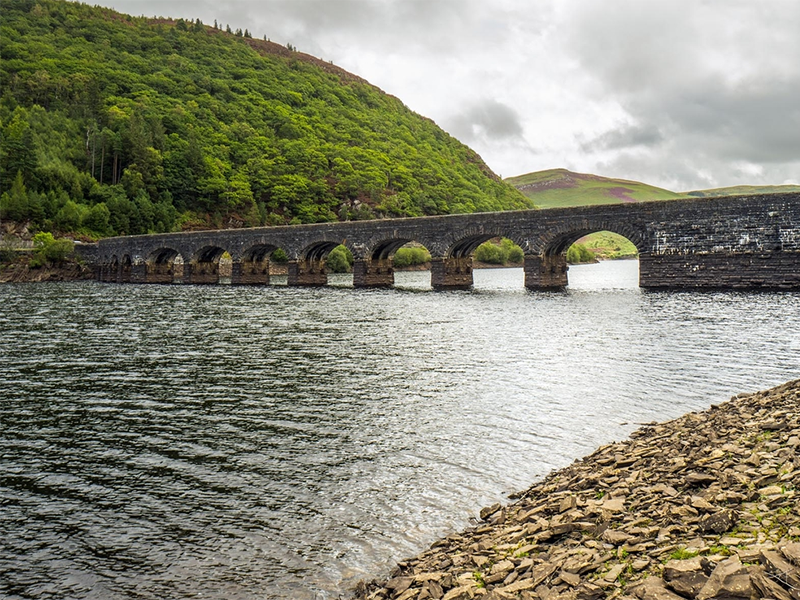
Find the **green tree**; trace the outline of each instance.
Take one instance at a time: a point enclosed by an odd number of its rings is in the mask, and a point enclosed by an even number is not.
[[[0,199],[0,217],[14,221],[25,221],[28,217],[29,212],[28,205],[28,194],[23,179],[21,171],[18,171],[11,186],[10,192],[3,193]]]
[[[99,203],[90,208],[82,217],[81,226],[100,236],[110,235],[110,211],[105,203]]]

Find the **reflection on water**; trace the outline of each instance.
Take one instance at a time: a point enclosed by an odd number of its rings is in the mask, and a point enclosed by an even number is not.
[[[800,295],[789,293],[647,293],[636,288],[635,261],[570,268],[570,290],[560,293],[526,292],[521,269],[475,271],[475,292],[430,293],[430,273],[397,273],[398,289],[382,290],[101,285],[97,284],[7,285],[0,292],[0,596],[36,598],[334,598],[360,577],[385,573],[392,561],[416,553],[437,537],[465,526],[478,509],[611,440],[625,437],[637,422],[665,419],[718,402],[737,392],[764,388],[800,376]]]

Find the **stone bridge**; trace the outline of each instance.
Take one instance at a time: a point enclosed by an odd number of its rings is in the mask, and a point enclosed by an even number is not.
[[[394,281],[392,259],[395,252],[410,241],[424,245],[431,254],[431,282],[434,289],[463,289],[472,286],[472,254],[479,244],[499,236],[510,238],[524,250],[525,286],[531,289],[552,289],[567,286],[566,252],[571,244],[586,234],[605,229],[627,237],[639,250],[640,286],[648,288],[751,288],[800,289],[800,193],[661,201],[574,208],[520,211],[179,233],[108,238],[82,250],[102,281],[125,283],[172,283],[182,261],[182,283],[213,284],[220,282],[220,259],[226,251],[232,259],[231,283],[241,285],[269,284],[269,256],[279,247],[288,255],[288,285],[324,285],[327,281],[325,258],[339,243],[349,247],[355,259],[353,281],[355,287],[391,286]]]

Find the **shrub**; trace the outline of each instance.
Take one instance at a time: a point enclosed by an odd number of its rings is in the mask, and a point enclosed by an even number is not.
[[[524,261],[524,253],[521,247],[515,244],[512,240],[506,238],[501,241],[501,247],[506,251],[506,262],[511,263],[519,263]]]
[[[331,251],[327,257],[325,264],[329,272],[338,273],[342,273],[349,272],[353,263],[353,257],[351,252],[344,245],[339,245]]]
[[[428,251],[423,247],[405,247],[397,250],[393,258],[393,266],[399,268],[424,264],[430,261],[431,257]]]
[[[48,232],[40,232],[33,236],[33,241],[36,252],[29,265],[32,268],[38,268],[47,262],[52,263],[61,263],[65,261],[74,254],[74,244],[71,240],[65,239],[60,239],[56,240],[52,234]]]
[[[490,264],[505,264],[506,253],[504,252],[502,247],[490,241],[489,241],[479,245],[474,254],[474,258],[479,261]]]
[[[285,251],[281,248],[278,248],[272,252],[270,256],[270,261],[277,263],[284,263],[288,262],[288,257]]]
[[[519,263],[523,261],[524,257],[524,253],[522,249],[511,240],[507,238],[503,238],[499,243],[493,240],[481,244],[476,250],[474,254],[475,260],[486,263],[504,265],[508,263]]]
[[[580,243],[575,243],[568,249],[566,257],[568,263],[573,264],[588,263],[595,262],[596,259],[594,254],[584,245]]]

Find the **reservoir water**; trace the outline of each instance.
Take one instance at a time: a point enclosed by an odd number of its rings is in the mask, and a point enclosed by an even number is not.
[[[636,261],[570,268],[570,289],[562,293],[527,293],[520,268],[476,271],[473,292],[430,292],[428,273],[398,273],[396,290],[349,289],[346,276],[320,289],[110,285],[91,283],[0,286],[0,598],[98,598],[318,599],[343,597],[359,578],[385,575],[393,562],[421,551],[437,538],[467,526],[481,509],[609,441],[625,438],[639,423],[667,419],[726,400],[733,394],[766,388],[800,376],[800,293],[651,293],[636,288]]]

